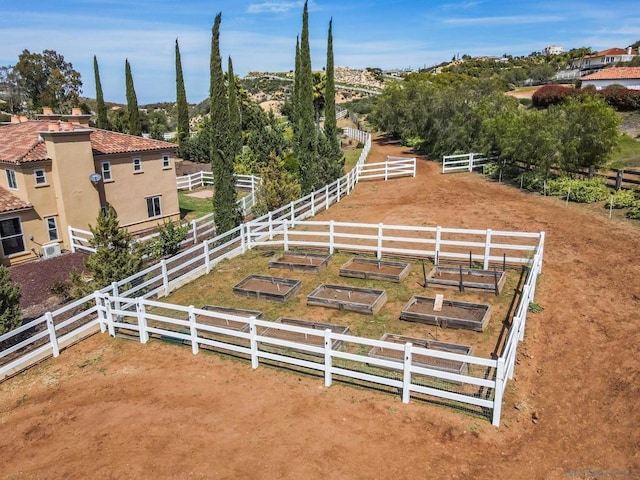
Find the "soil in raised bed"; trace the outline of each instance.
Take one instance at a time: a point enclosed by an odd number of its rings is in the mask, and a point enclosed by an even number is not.
[[[477,308],[467,308],[451,305],[442,304],[442,311],[434,311],[432,303],[424,302],[414,302],[406,311],[417,313],[422,313],[432,315],[439,317],[444,317],[469,320],[481,322],[483,318],[486,312],[487,311]]]

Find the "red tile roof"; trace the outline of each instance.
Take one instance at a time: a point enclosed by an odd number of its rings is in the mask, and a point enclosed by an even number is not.
[[[32,206],[26,202],[17,197],[7,190],[4,187],[0,186],[0,213],[4,213],[23,209],[32,208]]]
[[[640,79],[640,67],[612,67],[581,77],[581,80],[605,80],[628,79]]]
[[[50,159],[47,153],[45,144],[40,136],[40,132],[48,131],[51,121],[33,120],[28,122],[6,124],[0,127],[0,162],[17,164],[27,162]],[[92,131],[90,137],[93,154],[96,155],[161,150],[174,152],[177,148],[176,144],[104,130],[96,129],[75,124],[71,126],[71,130],[88,129]],[[60,127],[69,125],[62,123]]]
[[[608,49],[589,55],[587,55],[583,58],[592,58],[606,56],[610,56],[627,55],[628,53],[627,49],[619,48],[616,47]]]

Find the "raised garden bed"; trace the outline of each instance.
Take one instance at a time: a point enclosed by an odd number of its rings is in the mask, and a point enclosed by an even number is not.
[[[465,355],[471,355],[474,347],[463,345],[422,339],[411,337],[385,333],[380,340],[404,345],[409,342],[415,346],[440,351]],[[438,358],[426,355],[418,354],[412,354],[412,365],[422,367],[434,369],[463,375],[468,373],[468,363],[459,361]],[[381,347],[373,347],[368,354],[371,357],[388,360],[403,360],[405,352]]]
[[[301,286],[302,281],[291,279],[257,275],[250,275],[233,287],[233,292],[239,295],[261,299],[284,302],[290,298]]]
[[[263,336],[316,346],[324,346],[324,339],[323,335],[311,335],[303,333],[282,330],[277,328],[267,328],[259,334]],[[349,328],[345,326],[283,317],[279,317],[275,322],[285,325],[289,325],[307,328],[322,331],[329,329],[335,333],[344,334],[349,334]],[[339,340],[333,340],[332,345],[332,349],[339,349],[343,342]],[[314,355],[316,354],[300,350],[305,353]]]
[[[445,328],[459,328],[482,332],[489,320],[491,312],[491,305],[483,304],[478,304],[448,300],[443,300],[441,311],[434,311],[434,307],[435,299],[429,297],[413,296],[403,308],[401,312],[400,319],[410,321],[439,326]]]
[[[196,318],[197,323],[236,330],[244,332],[249,332],[249,324],[244,322],[216,317],[212,317],[201,315],[197,315]],[[253,317],[257,319],[263,319],[263,313],[259,311],[211,305],[204,305],[202,310],[248,318]]]
[[[367,279],[384,280],[396,282],[401,282],[407,275],[410,268],[410,264],[405,262],[389,261],[385,261],[373,259],[357,258],[352,258],[340,268],[340,276]]]
[[[494,291],[496,294],[500,293],[504,285],[506,276],[504,271],[474,269],[459,267],[451,267],[435,266],[429,273],[426,278],[426,285],[440,285],[458,287],[461,291],[465,288],[470,288]]]
[[[309,272],[317,273],[326,267],[331,257],[328,255],[310,253],[294,252],[286,252],[270,262],[269,263],[269,268],[280,268],[292,270],[299,270]]]
[[[367,314],[373,314],[377,312],[385,302],[387,298],[385,290],[377,290],[365,288],[360,288],[326,284],[322,284],[307,296],[307,305],[327,307]]]

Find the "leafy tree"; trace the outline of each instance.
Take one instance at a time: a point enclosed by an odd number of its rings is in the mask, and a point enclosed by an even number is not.
[[[196,126],[196,132],[189,138],[184,140],[179,147],[179,156],[184,159],[200,163],[211,163],[211,137],[212,133],[211,128],[211,118],[207,116]]]
[[[314,118],[316,131],[320,131],[320,118],[325,106],[326,80],[326,76],[321,72],[312,72],[313,86],[313,96]]]
[[[0,91],[6,104],[6,111],[13,113],[19,113],[22,108],[25,96],[21,84],[19,73],[11,66],[2,66],[0,69]]]
[[[229,106],[219,50],[219,32],[221,20],[221,13],[218,13],[215,18],[212,33],[210,68],[211,73],[210,84],[210,103],[211,155],[212,169],[214,176],[214,190],[213,207],[216,225],[219,233],[231,230],[240,224],[241,216],[236,201],[235,179],[233,175],[234,156],[229,141]]]
[[[15,284],[11,281],[10,273],[8,268],[0,264],[0,335],[1,335],[20,326],[22,321],[22,315],[20,305],[20,300],[21,294],[19,285]]]
[[[133,79],[131,72],[130,63],[129,65],[128,58],[125,62],[126,92],[127,103],[128,123],[128,133],[131,135],[140,136],[142,133],[142,126]]]
[[[333,42],[332,31],[332,20],[330,20],[328,33],[327,50],[326,76],[324,97],[325,107],[325,114],[324,131],[327,138],[333,142],[338,143],[337,136],[336,110],[335,101],[336,90],[335,90],[334,67]]]
[[[148,130],[151,138],[159,140],[164,140],[164,134],[169,130],[167,117],[161,110],[157,110],[148,114],[146,117],[148,121]]]
[[[180,244],[185,240],[188,232],[188,226],[170,222],[165,222],[164,224],[158,227],[159,236],[155,239],[150,240],[148,245],[144,246],[146,251],[150,257],[155,259],[174,255],[178,253],[180,248]]]
[[[177,140],[180,145],[189,137],[190,130],[189,125],[189,120],[188,105],[184,83],[178,39],[176,39],[175,48],[176,76],[177,118]]]
[[[256,213],[263,214],[275,210],[286,204],[299,198],[301,193],[300,186],[297,181],[294,174],[288,172],[284,166],[284,162],[275,154],[271,154],[265,166],[261,169],[260,174],[262,179],[262,183],[258,190],[257,194]]]
[[[82,85],[80,73],[73,69],[72,64],[65,61],[62,55],[53,50],[45,50],[41,53],[32,53],[28,50],[24,50],[19,56],[18,61],[14,68],[19,76],[21,86],[33,109],[39,109],[43,107],[50,107],[56,110],[63,108],[77,105]]]
[[[129,128],[128,117],[128,113],[126,108],[117,108],[119,109],[109,111],[108,115],[110,130],[121,133],[127,133]]]
[[[92,247],[96,248],[95,252],[90,255],[86,262],[86,266],[92,275],[92,289],[99,289],[130,276],[140,271],[142,267],[141,253],[138,244],[132,240],[131,234],[119,225],[116,211],[110,206],[106,215],[101,210],[95,227],[89,227],[93,236],[89,242]]]
[[[94,54],[94,71],[96,88],[97,118],[97,122],[96,126],[101,129],[110,130],[110,126],[107,114],[107,110],[105,105],[99,71],[99,68],[96,56]]]
[[[242,129],[238,99],[236,79],[233,70],[233,66],[231,56],[228,59],[228,70],[227,74],[229,113],[229,152],[232,158],[235,160],[236,156],[240,154],[242,147]]]

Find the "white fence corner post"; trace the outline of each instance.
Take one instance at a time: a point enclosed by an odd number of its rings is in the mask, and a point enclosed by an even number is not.
[[[384,180],[387,181],[388,179],[389,161],[387,160],[384,164]]]
[[[106,331],[105,309],[102,294],[98,289],[94,293],[94,298],[95,298],[99,324],[101,333],[105,333]]]
[[[332,382],[332,357],[331,353],[332,347],[332,339],[331,337],[332,333],[332,329],[325,329],[324,336],[324,348],[325,346],[324,355],[324,368],[324,383],[325,387],[331,386]]]
[[[249,320],[250,331],[249,329],[250,337],[251,363],[253,369],[257,369],[259,365],[258,353],[257,336],[257,330],[255,322],[256,318],[252,315]]]
[[[211,270],[210,254],[209,249],[209,245],[207,240],[203,241],[203,250],[204,254],[205,268],[206,274],[209,274]]]
[[[328,184],[327,184],[325,187],[325,209],[328,210],[330,206],[329,186]]]
[[[341,191],[340,178],[339,178],[336,180],[337,184],[337,203],[339,203],[341,198]]]
[[[411,391],[411,378],[412,356],[412,345],[410,342],[406,342],[404,350],[403,380],[402,402],[406,404],[409,403]]]
[[[435,250],[435,264],[437,267],[439,263],[440,249],[441,238],[442,232],[442,227],[437,225],[436,229]]]
[[[290,204],[291,225],[292,230],[294,227],[295,229],[295,206],[293,200]]]
[[[412,175],[415,179],[417,172],[417,161],[415,157],[413,159],[413,171]]]
[[[199,347],[197,331],[196,322],[195,308],[192,304],[188,308],[188,317],[190,329],[191,342],[192,346],[192,352],[194,355],[199,353]]]
[[[196,245],[197,243],[197,226],[196,221],[194,218],[191,222],[191,226],[193,235],[193,244]]]
[[[469,172],[471,172],[473,171],[474,153],[470,153],[469,156],[469,168],[468,166]]]
[[[496,376],[494,400],[492,419],[492,425],[498,427],[500,424],[501,411],[504,392],[505,376],[505,359],[501,357],[497,359],[496,370]]]
[[[73,233],[73,229],[70,224],[69,226],[68,224],[68,228],[69,246],[70,248],[72,253],[74,253],[76,252],[74,239]]]
[[[377,260],[381,260],[382,256],[383,238],[383,224],[379,222],[378,227],[377,250]]]
[[[484,270],[488,270],[489,266],[489,261],[491,245],[492,230],[491,229],[487,229],[486,234],[485,244],[484,259],[483,268]]]
[[[118,282],[113,282],[111,285],[112,292],[112,296],[115,297],[114,300],[114,305],[117,310],[120,310],[120,301],[118,300],[119,296]]]
[[[346,173],[346,195],[349,195],[350,193],[350,188],[351,180],[350,176],[351,176],[353,170],[350,171]]]
[[[283,248],[285,252],[289,250],[288,228],[288,224],[287,220],[284,220],[283,225]]]
[[[161,264],[162,276],[163,285],[164,291],[164,295],[165,297],[169,295],[169,277],[168,279],[166,260],[162,259],[160,263]]]
[[[329,254],[333,256],[335,246],[334,245],[334,222],[332,219],[329,223]]]
[[[269,211],[268,216],[268,220],[269,236],[269,240],[273,240],[273,215],[271,211]]]
[[[241,251],[243,254],[246,253],[245,236],[244,232],[245,230],[245,224],[243,223],[241,224],[240,225],[240,229]]]
[[[45,313],[47,327],[49,334],[50,341],[52,349],[53,357],[59,357],[59,347],[57,338],[55,330],[55,326],[53,320],[53,316],[50,311]]]
[[[146,309],[142,298],[138,298],[136,301],[136,305],[138,325],[139,329],[140,343],[145,344],[149,341],[149,333],[147,329],[146,314]]]
[[[315,191],[312,191],[310,195],[311,211],[311,215],[312,217],[315,216]]]
[[[543,259],[544,253],[545,239],[546,235],[544,231],[540,231],[539,252],[539,258],[538,273],[542,273]]]

